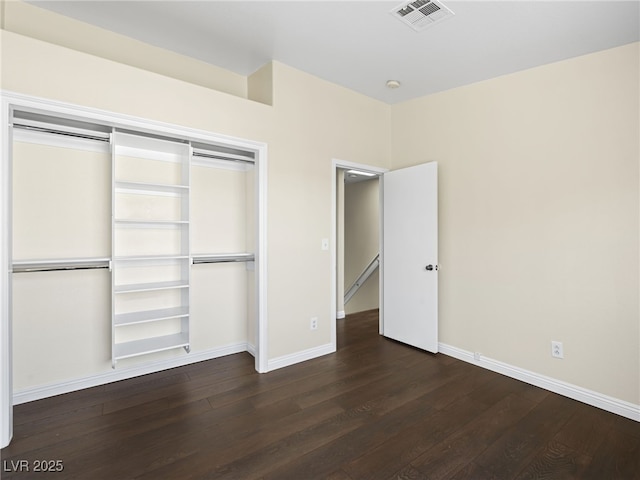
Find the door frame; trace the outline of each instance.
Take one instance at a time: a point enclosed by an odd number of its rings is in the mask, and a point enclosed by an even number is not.
[[[389,172],[388,168],[353,162],[334,158],[332,161],[332,175],[331,226],[332,230],[331,253],[331,264],[332,268],[331,281],[331,309],[329,318],[333,319],[331,322],[331,340],[332,350],[336,352],[337,346],[337,334],[336,323],[338,319],[337,314],[337,201],[337,181],[339,169],[354,169],[374,173],[379,176],[379,207],[380,229],[379,235],[380,255],[379,295],[380,301],[380,306],[382,306],[382,283],[384,272],[382,266],[382,235],[384,226],[382,213],[383,191],[383,181],[384,173]],[[382,333],[383,317],[381,312],[379,319],[379,332]]]
[[[255,252],[256,336],[253,354],[255,358],[255,370],[261,373],[268,371],[267,279],[267,144],[211,132],[109,111],[12,92],[0,90],[1,101],[0,122],[0,139],[2,147],[0,162],[0,334],[0,448],[7,446],[13,435],[13,377],[11,283],[12,269],[11,247],[12,203],[12,181],[11,168],[12,142],[10,125],[14,108],[28,109],[77,118],[144,131],[152,130],[157,133],[223,143],[227,145],[253,149],[259,154],[256,163],[256,240],[257,246]]]

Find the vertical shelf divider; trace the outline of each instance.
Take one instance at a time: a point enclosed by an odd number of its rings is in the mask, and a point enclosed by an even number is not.
[[[190,320],[191,260],[190,243],[190,164],[192,147],[186,142],[166,140],[148,136],[125,133],[114,130],[111,135],[112,163],[112,368],[121,359],[179,348],[190,351]]]

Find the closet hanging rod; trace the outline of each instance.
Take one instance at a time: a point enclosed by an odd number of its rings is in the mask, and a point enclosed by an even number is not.
[[[108,269],[110,265],[110,259],[67,259],[63,260],[46,260],[20,261],[12,263],[12,273],[19,273],[42,272],[53,271],[66,271],[77,270],[100,269]]]
[[[36,126],[17,123],[13,123],[13,127],[16,128],[44,133],[56,134],[61,135],[77,138],[99,141],[108,142],[110,141],[109,134],[105,134],[102,136],[80,133]]]
[[[232,262],[251,262],[255,260],[255,256],[252,254],[231,254],[227,255],[210,255],[192,256],[193,264],[223,263]]]
[[[255,160],[246,158],[234,158],[229,156],[221,155],[210,154],[202,152],[194,151],[193,154],[194,157],[210,158],[211,159],[229,161],[243,163],[251,164],[255,164]]]

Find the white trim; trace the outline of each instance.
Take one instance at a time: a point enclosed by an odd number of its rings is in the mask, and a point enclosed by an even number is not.
[[[221,357],[229,355],[248,351],[248,345],[244,343],[238,343],[189,354],[176,358],[151,363],[133,367],[114,370],[100,374],[37,387],[14,392],[13,399],[14,406],[20,404],[53,396],[93,387],[148,374]]]
[[[332,160],[331,183],[331,237],[332,239],[330,251],[331,270],[331,298],[329,318],[345,318],[339,316],[340,312],[336,316],[337,306],[337,170],[341,168],[344,169],[354,169],[362,171],[374,173],[380,177],[389,170],[386,168],[362,164],[334,158]],[[337,343],[336,322],[335,320],[331,322],[330,343],[334,352],[337,348]],[[380,273],[380,282],[382,282],[382,270]],[[382,222],[381,225],[380,231],[382,231]],[[379,211],[382,212],[382,207]]]
[[[265,144],[260,142],[178,125],[145,118],[77,105],[9,91],[0,91],[2,97],[7,100],[7,105],[18,106],[23,110],[35,113],[55,114],[83,121],[91,120],[96,123],[108,125],[113,125],[117,128],[124,128],[156,135],[161,133],[172,138],[196,141],[207,143],[216,142],[243,150],[250,149],[260,150]]]
[[[255,206],[258,219],[258,224],[256,232],[258,247],[254,253],[255,281],[257,300],[256,310],[257,310],[256,328],[257,350],[253,353],[256,360],[255,367],[257,372],[264,373],[268,371],[268,347],[269,341],[268,332],[267,275],[267,187],[267,161],[268,155],[266,143],[257,148],[258,154],[256,191]]]
[[[346,316],[346,314],[344,310],[339,310],[336,315],[336,319],[344,319]]]
[[[268,365],[268,371],[279,369],[319,357],[336,352],[335,344],[327,344],[312,348],[292,354],[286,355],[269,360]]]
[[[332,159],[331,182],[331,234],[330,251],[331,273],[331,287],[330,314],[329,318],[332,319],[337,309],[337,246],[338,242],[337,223],[337,197],[338,193],[337,188],[337,180],[338,160]],[[337,348],[337,330],[336,320],[330,321],[330,343],[335,351]]]
[[[379,314],[378,331],[379,335],[384,335],[384,277],[385,273],[384,262],[384,183],[385,179],[382,175],[379,181],[378,201],[379,203],[379,253]]]
[[[581,402],[622,416],[640,422],[640,406],[587,389],[517,367],[483,356],[476,360],[473,353],[447,344],[439,343],[439,352],[458,359],[507,376]]]
[[[13,433],[12,384],[12,365],[11,282],[12,259],[11,254],[11,237],[10,228],[6,228],[11,224],[11,162],[7,160],[11,158],[12,141],[9,130],[10,102],[2,97],[0,144],[2,149],[0,160],[0,448],[4,448],[10,443]]]
[[[359,170],[363,172],[369,172],[373,173],[377,176],[380,176],[389,171],[389,169],[387,168],[348,161],[334,158],[332,161],[334,169],[338,168],[349,169],[354,169]]]

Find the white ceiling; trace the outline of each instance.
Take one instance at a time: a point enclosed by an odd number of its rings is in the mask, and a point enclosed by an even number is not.
[[[93,0],[71,1],[46,0],[29,3],[246,75],[250,74],[269,61],[275,60],[387,103],[394,103],[529,68],[633,42],[640,40],[640,0],[612,1],[528,1],[524,0],[498,1],[441,1],[456,15],[417,33],[388,13],[402,2],[396,1],[98,1]],[[384,86],[387,79],[398,79],[402,84],[401,88],[392,91]]]

